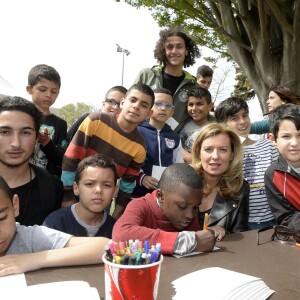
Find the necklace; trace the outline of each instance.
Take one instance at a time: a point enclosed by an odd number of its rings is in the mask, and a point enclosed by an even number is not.
[[[20,219],[20,223],[22,223],[24,219],[25,213],[27,208],[31,193],[32,181],[32,171],[31,167],[29,167],[30,175],[29,188],[28,193],[25,204],[24,209],[22,215],[22,217]]]

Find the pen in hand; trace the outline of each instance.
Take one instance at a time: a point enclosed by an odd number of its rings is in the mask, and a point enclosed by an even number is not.
[[[208,226],[209,220],[209,214],[207,213],[205,213],[204,223],[203,228],[203,230],[206,230]]]

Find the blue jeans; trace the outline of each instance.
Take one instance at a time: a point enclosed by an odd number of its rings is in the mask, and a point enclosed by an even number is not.
[[[269,220],[271,221],[256,223],[258,222],[248,222],[248,229],[250,230],[254,230],[263,228],[276,225],[276,223],[274,219],[273,220]]]

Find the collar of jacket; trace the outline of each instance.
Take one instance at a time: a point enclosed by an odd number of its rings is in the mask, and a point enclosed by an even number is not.
[[[160,65],[158,66],[154,66],[150,69],[158,76],[161,76],[161,74],[163,70],[164,66]],[[185,75],[184,81],[185,80],[192,80],[195,84],[196,80],[196,77],[192,75],[188,72],[184,70],[182,70]]]
[[[282,155],[279,154],[278,158],[278,162],[275,168],[276,170],[281,171],[285,173],[288,173],[295,177],[300,179],[300,175],[294,170],[292,168],[286,161],[282,156]]]
[[[214,224],[216,223],[234,210],[238,208],[239,202],[239,200],[235,200],[230,198],[222,198],[220,194],[217,194],[217,195],[210,213],[209,225]]]

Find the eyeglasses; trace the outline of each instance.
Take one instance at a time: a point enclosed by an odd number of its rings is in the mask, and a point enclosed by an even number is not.
[[[167,110],[171,110],[175,108],[175,106],[173,104],[161,101],[156,101],[155,100],[154,105],[159,109],[165,108]]]
[[[299,231],[295,232],[291,230],[287,227],[282,225],[277,225],[275,226],[273,228],[273,226],[262,228],[257,231],[257,245],[260,245],[259,238],[259,233],[270,229],[274,229],[274,231],[271,237],[271,241],[273,241],[276,239],[282,241],[286,241],[290,239],[291,236],[298,245],[300,242],[300,233]]]
[[[118,107],[119,108],[120,107],[120,103],[114,99],[110,98],[109,99],[105,99],[105,102],[114,107]]]

